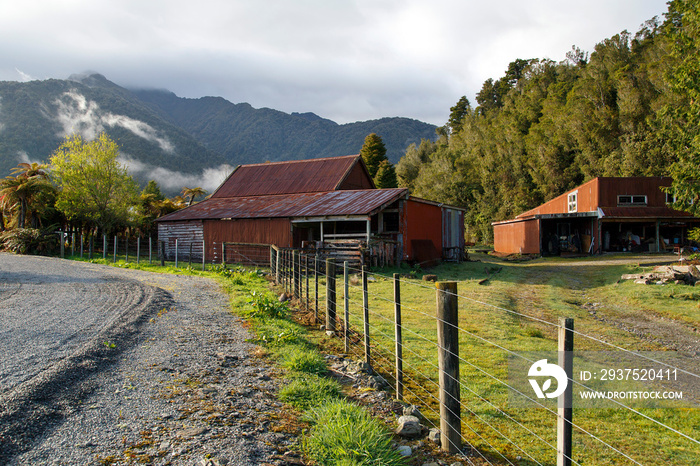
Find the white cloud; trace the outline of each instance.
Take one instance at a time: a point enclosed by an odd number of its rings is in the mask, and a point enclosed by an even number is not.
[[[161,167],[156,167],[137,160],[125,154],[121,154],[120,158],[120,162],[124,164],[132,175],[139,176],[145,179],[154,179],[163,189],[173,192],[178,192],[185,187],[201,187],[206,190],[209,194],[213,193],[232,171],[233,167],[226,164],[217,167],[205,169],[201,174],[186,174]]]
[[[95,69],[116,83],[128,86],[166,88],[183,97],[221,96],[233,102],[248,102],[257,107],[269,107],[287,111],[310,111],[342,123],[386,116],[408,116],[443,125],[451,107],[462,94],[472,98],[487,78],[501,78],[509,62],[519,58],[549,58],[562,61],[573,44],[591,52],[595,44],[625,29],[635,33],[642,22],[667,11],[666,0],[591,0],[584,2],[553,0],[503,0],[497,3],[472,0],[267,0],[261,3],[250,0],[166,0],[103,2],[91,0],[26,0],[6,5],[0,18],[0,67],[0,79],[17,79],[17,75],[63,77],[88,69]]]
[[[22,82],[27,82],[35,80],[35,78],[34,78],[28,74],[16,68],[15,69],[20,78],[19,81]]]
[[[28,155],[27,152],[23,151],[18,151],[17,156],[18,163],[28,163],[30,164],[34,162],[39,162],[35,160],[31,160]]]
[[[108,126],[117,126],[127,129],[139,137],[158,144],[164,151],[171,153],[175,150],[172,144],[167,138],[159,137],[157,131],[147,123],[124,116],[101,111],[97,103],[88,100],[76,92],[66,92],[56,102],[58,106],[57,119],[62,126],[63,132],[60,136],[79,134],[89,141],[93,139]]]

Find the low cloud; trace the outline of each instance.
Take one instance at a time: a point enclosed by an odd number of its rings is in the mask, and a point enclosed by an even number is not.
[[[156,143],[165,152],[172,153],[174,148],[171,142],[165,138],[158,136],[158,132],[148,124],[125,116],[102,112],[96,102],[87,100],[84,96],[75,92],[66,92],[56,102],[58,106],[57,118],[64,132],[58,136],[78,134],[89,140],[93,139],[108,126],[113,127],[121,127],[148,141]]]
[[[27,82],[32,81],[37,79],[35,78],[30,75],[26,73],[25,73],[17,68],[15,68],[15,70],[20,77],[20,82]]]
[[[201,174],[188,174],[171,170],[161,167],[156,167],[142,162],[123,154],[120,157],[120,162],[124,164],[132,175],[145,179],[152,179],[156,181],[160,187],[169,192],[179,192],[185,187],[201,187],[206,190],[209,194],[213,193],[232,171],[234,167],[225,164],[218,167],[205,169]]]
[[[28,155],[25,151],[19,151],[17,155],[18,163],[32,163]]]

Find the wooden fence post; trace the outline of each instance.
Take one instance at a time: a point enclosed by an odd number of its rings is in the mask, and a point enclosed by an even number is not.
[[[281,254],[279,249],[277,249],[276,252],[276,261],[275,276],[275,280],[276,284],[280,285],[280,258]]]
[[[71,235],[71,256],[74,256],[75,254],[75,232],[72,232]]]
[[[84,246],[84,235],[82,232],[80,238],[80,242],[81,240],[80,249],[80,256],[81,260],[83,258]]]
[[[559,318],[558,343],[558,365],[566,372],[568,383],[566,390],[558,399],[557,438],[557,466],[571,466],[572,462],[572,428],[573,378],[574,318]]]
[[[273,276],[274,276],[274,264],[273,253],[274,251],[271,246],[270,249],[270,275]]]
[[[117,237],[115,234],[114,241],[114,249],[113,258],[113,262],[116,263],[117,257],[117,250],[118,246]]]
[[[308,258],[308,254],[304,254],[304,270],[306,289],[306,310],[308,313],[309,309],[309,299],[310,301],[309,294],[309,275]]]
[[[300,299],[300,301],[303,296],[302,269],[302,255],[301,251],[297,251],[297,272],[298,282],[297,289],[298,299]]]
[[[400,274],[396,273],[393,275],[394,283],[394,303],[395,325],[395,351],[396,359],[395,363],[396,375],[396,399],[403,402],[403,369],[402,346],[402,334],[401,311],[400,280]]]
[[[288,262],[288,250],[283,251],[283,277],[285,293],[289,295],[289,283]]]
[[[206,269],[206,244],[205,240],[202,240],[202,271],[205,271]]]
[[[192,261],[193,244],[191,241],[189,245],[188,263],[188,267],[190,267],[191,269]]]
[[[64,251],[65,245],[64,236],[64,232],[61,230],[60,229],[58,235],[59,233],[60,249],[60,256],[63,260],[64,256]]]
[[[139,264],[140,264],[140,236],[138,236],[137,239],[137,246],[136,263]]]
[[[349,270],[348,261],[344,261],[343,267],[344,269],[344,351],[347,355],[349,352]]]
[[[225,253],[225,244],[222,240],[222,265],[225,269],[226,264]]]
[[[457,282],[437,282],[436,286],[437,290],[437,332],[440,394],[440,415],[441,449],[449,453],[458,453],[461,447],[460,386],[459,382],[458,315]]]
[[[319,284],[319,259],[318,254],[315,254],[314,259],[314,265],[315,287],[315,297],[314,320],[314,324],[318,322],[319,298],[319,294],[318,290]]]
[[[175,240],[175,268],[178,268],[179,262],[179,240],[177,237]]]
[[[106,259],[107,245],[107,241],[106,234],[103,234],[103,259],[107,260]],[[81,249],[81,258],[82,256],[82,247]],[[82,241],[82,236],[81,238],[81,243]]]
[[[326,330],[327,334],[336,332],[336,279],[335,275],[336,271],[335,262],[333,258],[327,258],[326,261]]]
[[[364,264],[361,269],[362,279],[363,307],[363,320],[364,342],[365,362],[371,366],[371,352],[370,345],[369,322],[368,288],[367,271],[366,267]]]
[[[299,279],[300,273],[298,264],[299,260],[298,261],[299,252],[293,249],[292,254],[292,283],[293,287],[292,296],[296,298],[300,298],[300,281]]]
[[[125,263],[128,263],[129,251],[129,247],[128,249],[129,243],[129,235],[130,234],[126,233],[125,238]]]
[[[149,236],[149,265],[152,264],[152,238],[153,237]]]

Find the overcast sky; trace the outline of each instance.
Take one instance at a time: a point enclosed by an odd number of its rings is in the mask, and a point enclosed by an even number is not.
[[[519,58],[549,58],[560,62],[573,44],[590,53],[595,44],[626,29],[634,34],[643,22],[657,15],[661,20],[668,7],[665,0],[159,0],[0,0],[0,80],[21,81],[51,78],[65,79],[72,74],[95,70],[121,86],[169,89],[181,97],[221,96],[235,103],[247,102],[256,107],[269,107],[288,112],[312,112],[341,123],[391,116],[414,118],[439,125],[446,123],[450,107],[464,94],[472,101],[486,79],[502,77],[509,62]]]

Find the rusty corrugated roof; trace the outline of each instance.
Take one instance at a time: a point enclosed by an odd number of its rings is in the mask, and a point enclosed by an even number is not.
[[[399,199],[408,197],[408,189],[401,188],[391,189],[349,190],[259,196],[225,197],[210,198],[194,205],[162,217],[157,221],[169,221],[215,219],[271,218],[287,217],[289,218],[358,215],[367,215],[382,207]]]
[[[217,190],[211,197],[216,198],[222,198],[299,193],[324,192],[335,190],[356,163],[361,160],[359,155],[292,161],[264,163],[239,166]]]

